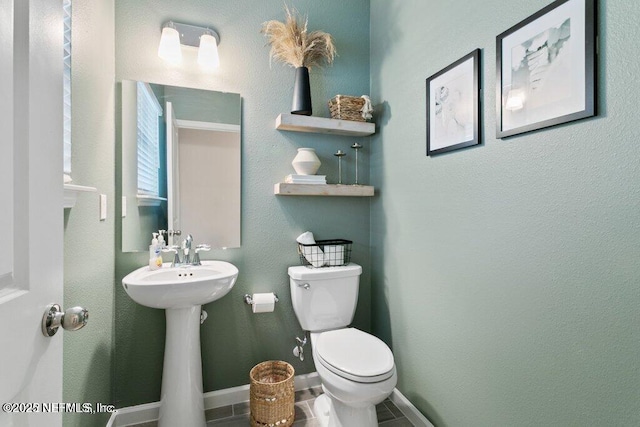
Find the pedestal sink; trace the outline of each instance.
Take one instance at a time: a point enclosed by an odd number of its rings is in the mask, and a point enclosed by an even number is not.
[[[201,266],[172,267],[167,263],[160,269],[152,271],[146,266],[131,272],[122,281],[125,291],[136,302],[144,306],[166,310],[166,338],[163,371],[160,412],[158,426],[163,427],[183,426],[188,427],[205,427],[200,339],[200,327],[201,305],[217,300],[227,294],[235,283],[239,270],[232,264],[222,261],[203,261]]]

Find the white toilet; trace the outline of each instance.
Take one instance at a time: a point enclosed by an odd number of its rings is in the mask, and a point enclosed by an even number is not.
[[[289,267],[290,287],[294,311],[303,329],[310,332],[313,359],[325,393],[316,399],[314,411],[323,427],[373,427],[378,425],[375,406],[389,396],[397,383],[397,376],[392,352],[382,340],[357,329],[348,327],[354,316],[358,298],[359,279],[362,271],[361,266],[351,263],[343,267],[310,268],[303,266]]]

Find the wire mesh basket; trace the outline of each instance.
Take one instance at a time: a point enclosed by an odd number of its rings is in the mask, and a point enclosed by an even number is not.
[[[310,268],[315,268],[341,266],[347,265],[351,261],[352,241],[341,239],[335,239],[331,240],[319,240],[314,244],[306,244],[298,243],[298,251],[301,264]]]
[[[295,418],[294,402],[295,398],[294,385],[294,368],[289,364],[283,361],[268,361],[257,364],[250,370],[250,423],[252,427],[277,427],[291,426]]]

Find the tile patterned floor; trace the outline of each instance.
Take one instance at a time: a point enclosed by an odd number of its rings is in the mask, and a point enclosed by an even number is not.
[[[207,422],[207,427],[245,427],[249,425],[249,401],[234,405],[207,410],[205,414]],[[313,405],[314,399],[322,393],[320,386],[315,388],[309,389],[296,392],[296,402],[295,407],[296,413],[294,427],[319,427],[318,421],[313,413]],[[414,427],[411,423],[389,399],[376,406],[379,426],[390,427]],[[136,427],[157,427],[157,422],[152,422],[134,425]]]

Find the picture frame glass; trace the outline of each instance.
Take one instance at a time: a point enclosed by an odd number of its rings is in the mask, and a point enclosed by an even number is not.
[[[440,149],[465,142],[474,139],[474,125],[473,92],[474,88],[473,75],[473,58],[469,58],[464,62],[446,73],[437,77],[430,81],[430,118],[432,125],[430,129],[430,150],[434,151]]]
[[[427,103],[427,157],[480,144],[479,123],[479,72],[480,50],[476,49],[430,77],[426,81]]]
[[[532,21],[514,30],[502,39],[500,72],[501,76],[501,131],[507,133],[521,128],[534,127],[538,123],[543,123],[584,111],[587,103],[585,88],[587,84],[585,42],[586,44],[585,13],[586,4],[584,0],[569,0]]]

